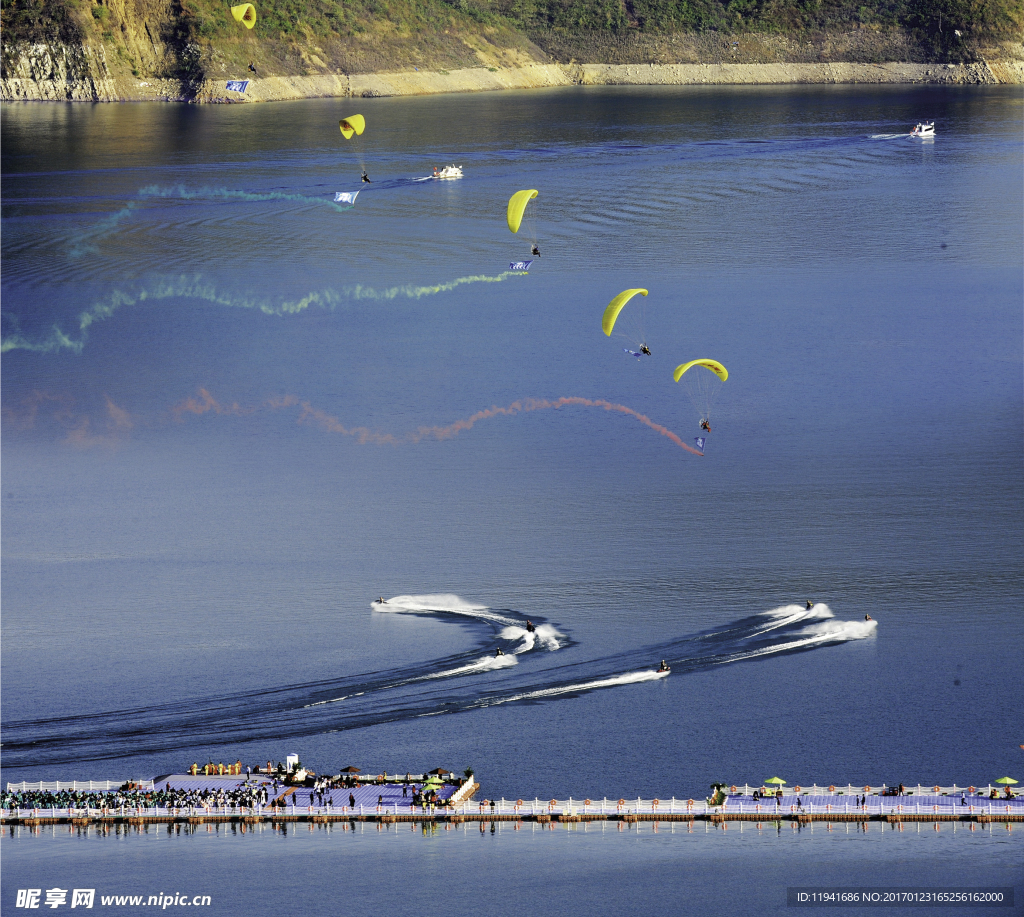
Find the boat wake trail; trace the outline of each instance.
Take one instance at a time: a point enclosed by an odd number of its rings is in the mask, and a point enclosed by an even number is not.
[[[745,618],[720,628],[598,658],[580,659],[579,645],[542,618],[531,622],[519,611],[475,605],[453,595],[404,595],[371,605],[375,613],[429,615],[468,626],[478,634],[478,645],[464,652],[395,669],[176,702],[64,717],[7,722],[3,742],[4,765],[12,768],[116,758],[205,746],[328,733],[507,704],[550,702],[592,691],[660,680],[668,675],[654,667],[664,658],[675,675],[839,644],[875,634],[875,621],[838,621],[826,605],[784,607]],[[568,655],[560,651],[572,647],[577,651]]]

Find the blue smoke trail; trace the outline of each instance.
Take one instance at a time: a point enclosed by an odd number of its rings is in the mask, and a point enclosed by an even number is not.
[[[358,300],[390,301],[399,298],[417,299],[450,291],[463,284],[486,282],[495,283],[514,276],[524,276],[521,272],[506,271],[496,276],[476,275],[428,286],[404,285],[378,290],[361,284],[336,290],[328,289],[310,292],[298,299],[274,301],[263,297],[222,292],[215,286],[199,277],[183,277],[160,280],[141,290],[134,292],[115,291],[107,298],[90,306],[78,316],[77,336],[54,326],[45,338],[33,340],[15,329],[0,341],[0,353],[18,350],[40,353],[49,353],[67,350],[81,354],[92,325],[112,317],[119,309],[147,302],[171,299],[185,299],[205,302],[222,307],[255,310],[270,316],[296,315],[314,307],[332,311],[345,301]]]
[[[139,197],[190,200],[216,200],[252,202],[277,201],[293,201],[315,205],[326,206],[338,212],[343,212],[353,209],[353,205],[341,205],[326,197],[314,197],[306,195],[284,192],[270,192],[256,193],[233,189],[204,187],[196,189],[188,189],[184,185],[168,186],[150,185],[139,190]]]
[[[72,239],[68,249],[69,257],[76,259],[88,254],[98,253],[98,249],[95,243],[115,232],[121,221],[130,215],[137,205],[133,202],[129,202],[119,210],[109,215]]]

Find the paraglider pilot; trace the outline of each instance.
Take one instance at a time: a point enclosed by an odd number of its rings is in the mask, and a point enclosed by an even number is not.
[[[651,355],[651,352],[645,342],[640,348],[640,353],[647,355]]]
[[[710,423],[709,425],[709,419],[705,418],[702,418],[700,424],[701,429],[711,433]]]
[[[248,66],[248,70],[256,77],[257,73],[255,66],[251,61]]]
[[[538,245],[534,244],[531,249],[531,254],[538,257],[540,256],[540,251]]]
[[[371,181],[368,176],[365,168],[362,172],[361,180],[365,183],[370,183]]]

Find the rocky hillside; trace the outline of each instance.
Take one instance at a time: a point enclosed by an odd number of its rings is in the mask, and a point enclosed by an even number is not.
[[[224,81],[256,75],[266,98],[312,95],[379,94],[387,90],[360,89],[356,74],[408,73],[407,91],[437,91],[424,77],[418,90],[416,73],[432,74],[440,88],[467,88],[458,80],[443,80],[451,73],[479,72],[479,88],[577,82],[575,68],[591,65],[679,65],[882,64],[888,62],[959,65],[956,79],[1012,81],[1024,66],[1024,0],[990,0],[982,5],[963,0],[831,0],[344,0],[258,0],[256,26],[250,31],[231,17],[229,0],[2,0],[2,98],[67,100],[166,99],[212,100],[225,98]]]

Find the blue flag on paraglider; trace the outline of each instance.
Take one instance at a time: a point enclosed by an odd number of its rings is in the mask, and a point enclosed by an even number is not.
[[[356,191],[354,192],[336,192],[334,200],[336,202],[354,204],[357,196],[360,192]]]
[[[696,437],[695,442],[699,451],[703,453],[706,440],[706,437]]]
[[[532,259],[527,261],[522,261],[510,262],[509,267],[509,271],[528,271],[531,264],[532,264]]]
[[[231,81],[227,81],[226,88],[229,91],[233,91],[241,93],[245,92],[249,83],[249,80],[233,80]]]

